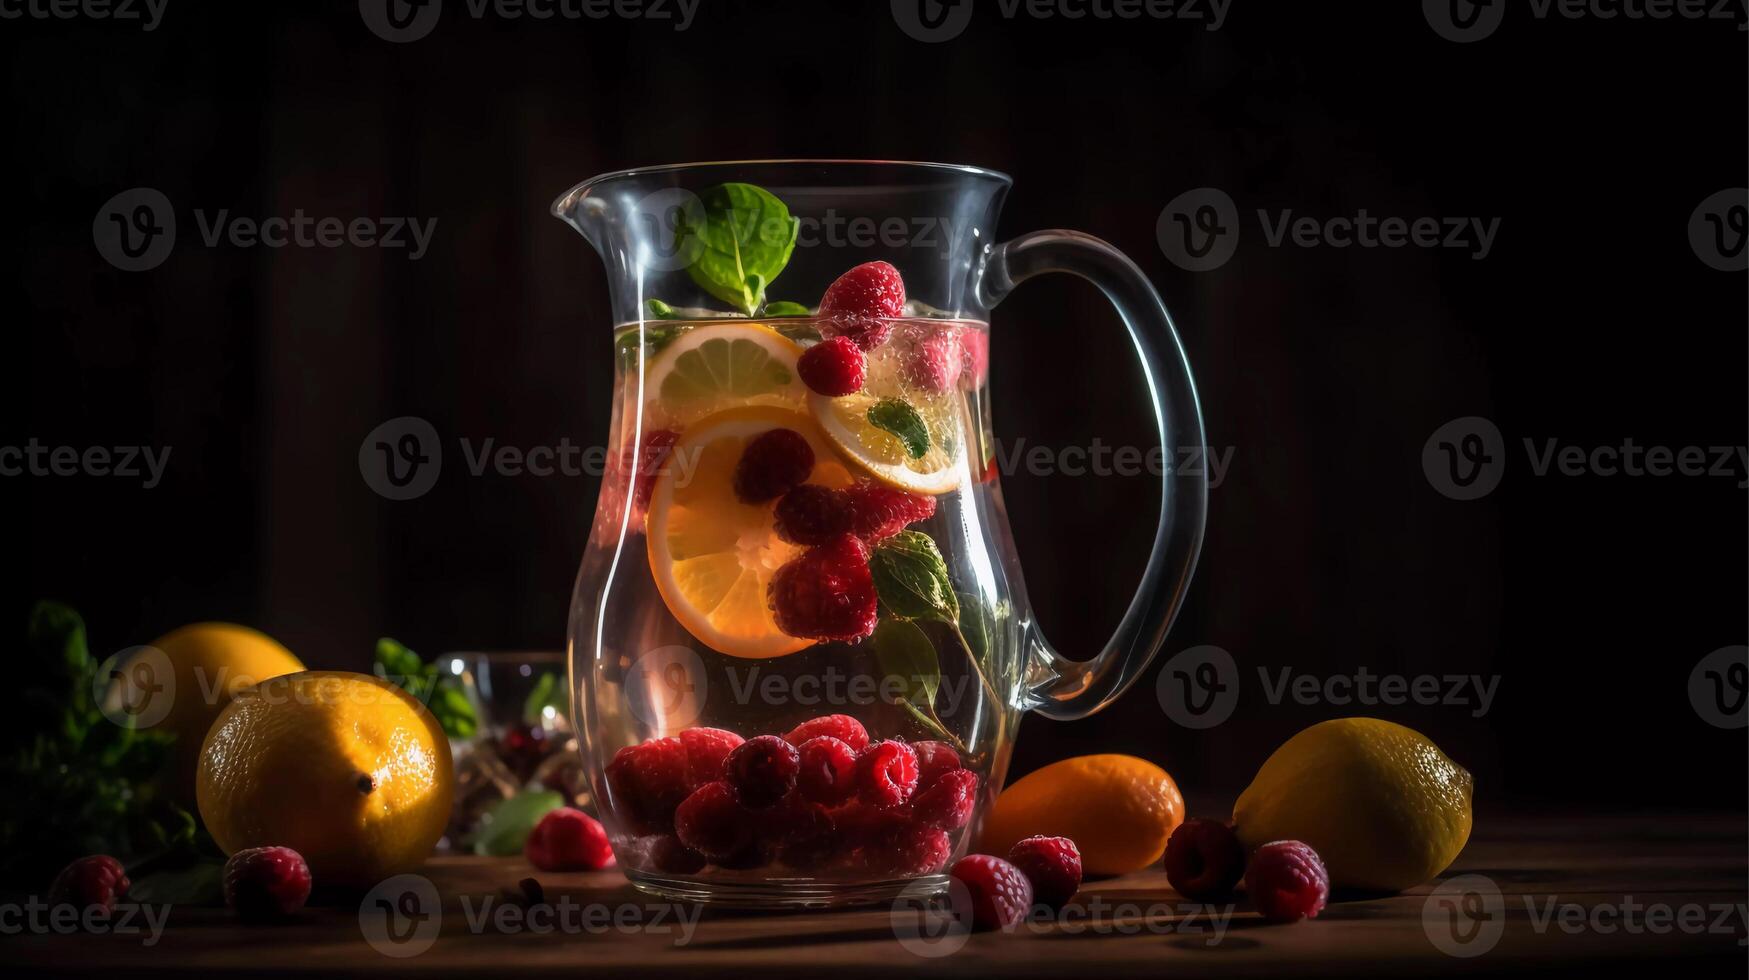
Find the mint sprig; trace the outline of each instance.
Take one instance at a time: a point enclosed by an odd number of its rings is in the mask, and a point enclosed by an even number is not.
[[[396,684],[425,704],[448,736],[457,739],[472,738],[479,728],[477,713],[458,680],[442,672],[437,663],[425,664],[418,655],[398,641],[385,637],[377,641],[373,670],[376,675]]]
[[[920,459],[928,453],[931,442],[930,434],[921,416],[914,407],[902,400],[894,398],[884,398],[868,409],[867,418],[870,424],[891,434],[900,440],[911,459]]]
[[[701,194],[702,224],[682,226],[681,235],[693,237],[702,246],[688,269],[689,275],[703,290],[750,317],[765,303],[765,290],[789,262],[801,227],[782,201],[765,189],[749,184],[732,182],[713,187]]]

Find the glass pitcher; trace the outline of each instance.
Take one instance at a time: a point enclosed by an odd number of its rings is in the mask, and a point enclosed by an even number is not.
[[[1163,476],[1161,512],[1146,572],[1113,638],[1086,661],[1064,658],[1046,641],[1030,611],[1000,489],[987,391],[991,312],[1019,283],[1052,270],[1090,279],[1116,305],[1140,360],[1163,447],[1203,446],[1200,412],[1186,357],[1160,298],[1135,264],[1108,244],[1076,231],[1044,230],[999,243],[992,237],[1010,178],[978,167],[922,163],[791,160],[664,166],[600,175],[564,193],[552,209],[591,241],[608,266],[616,364],[606,472],[571,607],[568,652],[578,732],[597,803],[622,869],[638,888],[669,898],[750,907],[823,907],[880,901],[946,884],[945,868],[974,847],[983,811],[999,792],[1022,711],[1073,720],[1119,697],[1159,649],[1183,599],[1203,537],[1206,477],[1176,469]]]

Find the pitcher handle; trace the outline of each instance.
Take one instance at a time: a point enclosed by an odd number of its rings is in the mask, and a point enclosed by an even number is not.
[[[1206,465],[1191,473],[1172,466],[1163,474],[1160,516],[1143,579],[1113,636],[1098,655],[1087,661],[1067,660],[1045,639],[1029,609],[1023,612],[1024,641],[1029,663],[1048,672],[1044,681],[1030,683],[1023,706],[1060,721],[1088,716],[1112,702],[1136,680],[1163,644],[1188,588],[1203,539],[1207,499]],[[1206,454],[1200,407],[1185,352],[1160,296],[1134,262],[1110,244],[1081,232],[1043,229],[991,247],[984,264],[979,291],[986,307],[995,307],[1016,286],[1041,273],[1066,272],[1095,284],[1117,309],[1140,359],[1163,451],[1195,447]]]

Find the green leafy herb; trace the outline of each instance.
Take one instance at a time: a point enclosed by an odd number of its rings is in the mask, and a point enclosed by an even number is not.
[[[100,665],[90,654],[84,622],[75,610],[57,603],[38,602],[30,613],[25,648],[10,661],[18,668],[11,709],[0,720],[7,737],[0,758],[0,840],[0,880],[24,885],[51,875],[70,860],[84,854],[109,853],[128,862],[158,852],[191,853],[198,840],[194,816],[162,793],[157,778],[163,769],[175,737],[169,733],[112,722],[99,707],[110,680],[99,675]]]
[[[645,300],[645,310],[651,318],[661,320],[679,319],[680,315],[668,304],[658,299],[650,298]]]
[[[986,607],[977,595],[961,591],[957,595],[960,610],[958,620],[960,632],[965,639],[969,653],[980,662],[986,661],[988,653],[990,628],[986,616]]]
[[[687,270],[694,281],[708,293],[750,316],[763,305],[765,289],[787,264],[795,246],[800,225],[780,199],[760,187],[743,183],[726,183],[705,191],[700,197],[703,207],[702,225],[682,227],[681,234],[694,236],[703,247]]]
[[[775,318],[788,317],[806,317],[812,315],[812,311],[803,304],[789,301],[780,301],[767,304],[762,311],[762,316]]]
[[[898,533],[880,544],[871,555],[870,566],[881,605],[894,617],[913,620],[922,619],[957,625],[960,610],[957,597],[951,586],[945,561],[933,540],[923,532],[909,530]]]
[[[678,326],[668,326],[646,323],[627,328],[616,335],[616,346],[621,357],[627,359],[637,358],[641,344],[643,358],[647,361],[684,332],[686,328]]]
[[[451,738],[464,739],[474,737],[479,727],[477,712],[457,679],[442,672],[437,663],[425,664],[416,653],[393,639],[385,637],[377,641],[373,669],[376,674],[396,684],[427,705],[446,734]]]
[[[525,701],[523,712],[523,721],[534,726],[542,723],[546,709],[550,707],[561,717],[567,716],[569,698],[558,675],[549,671],[541,675]]]
[[[895,701],[923,726],[961,751],[965,750],[964,743],[941,723],[934,706],[941,680],[939,660],[932,642],[919,626],[907,620],[888,618],[879,623],[872,637],[876,660],[885,676],[900,680],[907,686]]]
[[[534,828],[547,813],[564,805],[563,795],[552,790],[528,790],[503,800],[485,813],[474,833],[472,848],[476,855],[499,857],[521,855],[527,838]]]
[[[868,409],[867,418],[871,425],[890,433],[899,439],[912,459],[920,459],[928,452],[930,445],[930,434],[923,420],[914,407],[899,399],[885,398]]]

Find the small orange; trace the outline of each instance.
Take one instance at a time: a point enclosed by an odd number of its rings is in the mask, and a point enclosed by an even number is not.
[[[1139,870],[1161,861],[1168,838],[1184,819],[1184,799],[1171,775],[1147,760],[1120,754],[1100,754],[1069,758],[1039,769],[1004,789],[989,812],[981,835],[981,851],[1004,857],[1020,839],[1039,835],[1068,837],[1076,842],[1086,874],[1116,875]]]

